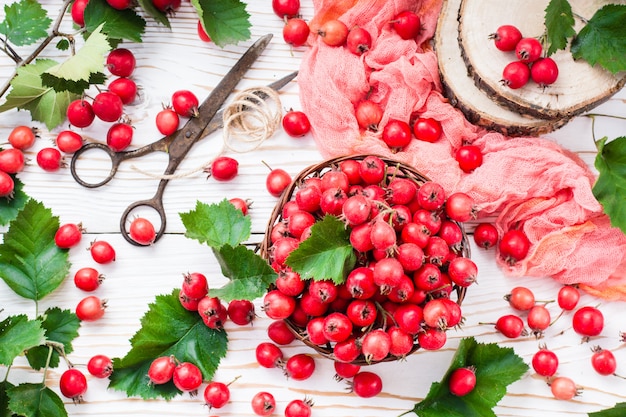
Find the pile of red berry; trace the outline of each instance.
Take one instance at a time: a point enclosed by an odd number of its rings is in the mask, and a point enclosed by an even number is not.
[[[556,307],[550,306],[555,300],[540,301],[536,300],[534,292],[525,286],[515,286],[504,298],[514,311],[500,316],[494,324],[497,331],[507,338],[514,339],[531,335],[537,339],[546,337],[546,332],[561,318],[571,313],[567,327],[582,337],[581,345],[594,339],[605,343],[608,339],[603,333],[605,326],[605,317],[601,310],[596,306],[587,305],[580,307],[581,294],[576,286],[564,285],[559,290],[556,297]],[[536,374],[545,378],[555,399],[570,400],[574,397],[581,394],[582,388],[574,382],[573,378],[563,375],[559,375],[559,357],[556,352],[549,349],[545,343],[541,343],[538,350],[532,356],[531,365]],[[598,375],[623,377],[617,374],[617,360],[612,350],[595,344],[591,349],[592,353],[589,359],[591,365]],[[565,330],[558,330],[553,334],[562,335]],[[559,312],[555,317],[554,312]]]
[[[540,86],[545,87],[554,83],[558,77],[558,67],[555,61],[549,57],[541,57],[544,51],[541,43],[537,38],[529,37],[524,37],[518,28],[512,25],[502,25],[493,33],[489,37],[494,40],[495,47],[504,52],[515,52],[516,60],[507,64],[503,70],[502,83],[512,89],[517,89],[522,87],[527,84],[530,79]]]
[[[463,193],[446,194],[441,185],[422,176],[408,166],[372,155],[362,155],[337,158],[306,169],[295,180],[279,202],[270,221],[261,252],[279,274],[274,286],[264,297],[263,309],[267,316],[276,320],[286,320],[298,337],[324,355],[337,361],[366,364],[402,358],[419,348],[433,350],[441,348],[446,343],[446,330],[459,325],[462,319],[460,306],[467,287],[476,281],[477,265],[470,259],[465,235],[460,223],[471,219],[477,211],[472,198]],[[311,234],[311,227],[327,216],[334,216],[344,222],[357,261],[341,283],[322,277],[303,277],[289,266],[288,256]]]
[[[184,308],[190,311],[197,311],[206,326],[210,328],[218,330],[223,328],[225,322],[229,319],[238,325],[246,325],[251,323],[255,317],[255,309],[253,303],[248,300],[232,300],[226,305],[217,297],[212,297],[208,295],[209,288],[207,279],[204,274],[197,272],[184,274],[183,282],[179,294],[179,298],[181,303]]]

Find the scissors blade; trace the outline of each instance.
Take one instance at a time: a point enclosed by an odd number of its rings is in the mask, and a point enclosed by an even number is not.
[[[201,104],[198,109],[199,115],[198,117],[205,127],[213,118],[242,78],[256,60],[263,52],[272,38],[272,34],[266,34],[257,40],[241,57],[218,84],[211,93]]]
[[[258,39],[239,59],[203,102],[199,105],[197,117],[192,117],[182,128],[172,135],[164,138],[161,143],[169,155],[169,163],[163,175],[171,175],[195,142],[203,137],[204,130],[213,118],[250,67],[263,52],[272,38],[272,34],[267,34]]]
[[[224,126],[223,113],[224,115],[224,109],[220,109],[215,115],[208,125],[207,125],[202,133],[202,137],[207,136],[216,131],[220,129]],[[278,91],[284,87],[292,81],[298,74],[297,70],[285,76],[280,79],[273,82],[266,86],[273,90]],[[266,97],[264,93],[259,93],[258,96],[261,99],[265,99]]]

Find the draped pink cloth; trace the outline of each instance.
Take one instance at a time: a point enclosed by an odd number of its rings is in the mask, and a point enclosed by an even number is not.
[[[442,96],[436,53],[427,45],[434,33],[442,0],[314,0],[316,15],[311,24],[313,29],[298,77],[302,106],[311,121],[313,136],[322,155],[328,157],[359,153],[375,153],[405,162],[443,185],[447,192],[462,191],[472,196],[480,207],[482,216],[497,216],[496,224],[501,234],[511,228],[522,228],[532,243],[529,256],[512,266],[498,260],[505,273],[512,276],[552,277],[565,284],[580,284],[583,289],[600,297],[626,300],[626,237],[619,229],[613,228],[591,190],[595,177],[586,164],[574,154],[545,138],[528,137],[512,138],[474,126]],[[436,144],[415,140],[400,152],[392,153],[380,138],[381,132],[363,131],[359,129],[354,112],[355,105],[371,91],[369,99],[379,103],[384,110],[381,127],[392,117],[407,121],[415,114],[440,120],[445,134]],[[314,29],[329,18],[340,18],[348,27],[361,26],[372,35],[373,47],[361,56],[353,55],[347,48],[326,46]],[[410,9],[421,15],[422,29],[417,40],[401,40],[389,23],[396,14]],[[483,165],[471,173],[463,173],[454,158],[455,150],[465,142],[481,147],[484,157]]]

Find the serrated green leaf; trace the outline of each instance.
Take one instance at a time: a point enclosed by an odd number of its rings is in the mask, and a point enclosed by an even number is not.
[[[146,12],[148,16],[152,17],[155,21],[169,28],[171,27],[167,14],[161,11],[155,7],[154,3],[150,0],[138,0],[140,7]]]
[[[157,385],[151,384],[147,375],[151,363],[156,357],[173,355],[177,360],[192,362],[201,369],[204,380],[210,380],[227,350],[227,337],[225,331],[211,329],[206,326],[197,312],[192,312],[183,308],[178,297],[180,291],[176,289],[170,295],[158,295],[141,320],[141,328],[131,339],[131,350],[122,358],[113,358],[115,372],[111,375],[109,387],[116,390],[125,392],[128,396],[138,396],[145,399],[158,398],[170,399],[181,393],[172,383]]]
[[[64,51],[69,50],[70,46],[70,44],[68,40],[64,38],[57,42],[56,47],[59,50]]]
[[[48,129],[53,129],[63,122],[66,118],[66,111],[68,106],[71,101],[79,96],[69,92],[57,92],[49,87],[44,87],[41,78],[42,73],[53,66],[58,65],[56,61],[48,59],[39,59],[33,63],[22,67],[17,70],[17,74],[11,82],[11,89],[9,93],[6,97],[6,101],[0,106],[0,112],[2,112],[16,108],[30,111],[32,119],[44,123]]]
[[[23,191],[23,184],[15,175],[11,175],[14,181],[14,190],[12,198],[0,198],[0,225],[4,226],[17,217],[17,215],[27,202],[28,196]]]
[[[113,8],[104,0],[90,0],[85,9],[85,30],[89,33],[93,33],[99,30],[100,26],[102,32],[112,39],[121,40],[128,40],[134,42],[142,42],[142,36],[145,32],[146,22],[135,10],[131,8],[122,10],[117,10]]]
[[[449,368],[441,382],[433,383],[429,392],[424,400],[416,404],[412,411],[420,417],[495,417],[493,409],[506,393],[506,389],[508,385],[520,379],[528,369],[528,365],[510,348],[503,348],[494,343],[488,344],[479,343],[471,337],[462,339]],[[451,374],[456,368],[471,366],[476,368],[476,387],[468,395],[461,397],[451,394],[448,388],[448,381]]]
[[[14,359],[28,349],[42,344],[46,341],[44,329],[40,320],[29,320],[26,315],[18,315],[8,317],[0,323],[0,365],[8,366],[12,364]]]
[[[566,49],[569,39],[573,37],[576,33],[574,29],[574,19],[571,6],[568,0],[551,0],[545,10],[545,21],[547,44],[548,42],[547,55],[550,56],[558,50]]]
[[[52,215],[51,211],[38,201],[30,199],[10,224],[0,248],[0,276],[14,292],[25,298],[33,300],[39,300],[53,291],[63,282],[69,271],[68,251],[58,248],[54,242],[54,236],[59,226],[59,218]]]
[[[44,85],[51,87],[57,92],[64,91],[69,91],[76,94],[82,94],[89,86],[92,82],[103,83],[105,78],[103,74],[104,66],[107,54],[111,48],[106,36],[101,30],[102,27],[97,27],[90,35],[83,46],[73,55],[64,62],[56,65],[43,72],[41,76]]]
[[[221,299],[226,302],[239,299],[253,300],[261,296],[266,292],[269,285],[275,282],[277,274],[268,264],[265,260],[251,250],[241,245],[233,247],[227,244],[218,249],[214,249],[214,253],[221,267],[222,274],[230,279],[227,284],[219,288],[210,288],[210,295]]]
[[[615,405],[615,407],[597,412],[593,412],[588,414],[589,417],[623,417],[626,413],[626,402],[622,402],[624,403],[619,403]]]
[[[8,406],[9,399],[8,394],[8,390],[15,386],[9,382],[5,380],[6,381],[0,381],[0,417],[13,417],[13,413],[9,409],[9,404]]]
[[[5,21],[0,22],[0,32],[6,36],[7,40],[17,46],[30,45],[47,36],[47,31],[53,21],[47,16],[47,12],[38,1],[32,0],[22,0],[4,6]]]
[[[251,227],[251,222],[249,216],[244,216],[242,212],[236,208],[225,198],[220,203],[209,205],[198,201],[194,210],[186,213],[179,213],[180,217],[186,229],[185,236],[208,245],[213,248],[218,248],[226,244],[235,246],[248,239],[250,235]]]
[[[223,47],[229,44],[236,44],[240,41],[244,41],[250,39],[250,29],[251,25],[249,20],[250,16],[246,9],[246,4],[238,0],[223,0],[218,2],[209,0],[191,0],[192,5],[195,7],[199,17],[212,41],[218,46]]]
[[[287,258],[285,263],[295,271],[299,273],[303,279],[324,280],[330,279],[337,284],[343,283],[345,279],[356,263],[356,255],[349,239],[350,233],[343,222],[334,216],[326,215],[321,221],[317,221],[312,227],[310,237],[303,241]]]
[[[80,322],[75,313],[69,310],[62,310],[57,307],[52,307],[47,310],[41,318],[46,337],[48,341],[59,343],[63,345],[65,354],[70,354],[73,350],[72,342],[78,335],[78,330],[80,326]],[[26,356],[27,359],[32,368],[37,370],[45,367],[48,360],[49,346],[37,346],[27,350]],[[60,354],[54,349],[48,363],[50,368],[56,368],[59,364]]]
[[[63,402],[59,396],[53,391],[42,383],[35,384],[29,383],[23,383],[7,390],[9,398],[9,408],[15,415],[30,417],[67,417],[67,412]]]
[[[572,54],[575,59],[583,59],[593,66],[597,64],[614,74],[626,70],[626,24],[626,5],[608,4],[599,9],[581,30],[572,42],[571,49]]]
[[[604,211],[609,217],[613,226],[619,228],[626,233],[626,137],[620,137],[608,142],[606,137],[599,140],[597,143],[598,152],[595,160],[595,167],[599,171],[599,175],[592,189],[593,194],[603,207]]]

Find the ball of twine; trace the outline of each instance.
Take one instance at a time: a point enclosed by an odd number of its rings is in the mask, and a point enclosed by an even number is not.
[[[224,145],[230,150],[236,152],[247,152],[257,149],[266,140],[271,137],[280,126],[282,115],[280,99],[278,92],[268,87],[255,87],[244,90],[238,94],[230,105],[224,111],[223,118],[224,122],[223,133]]]

